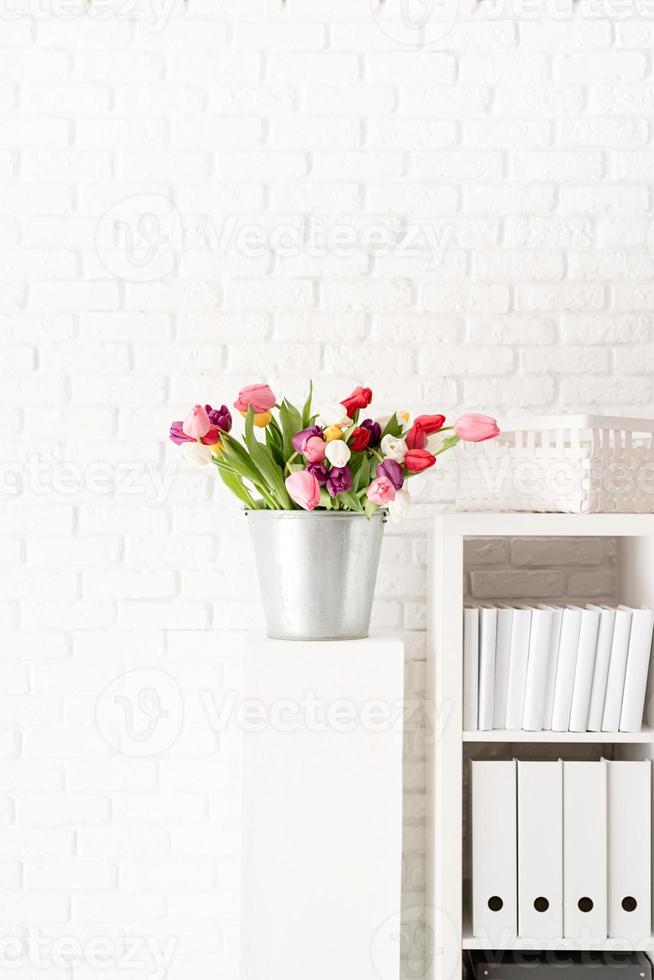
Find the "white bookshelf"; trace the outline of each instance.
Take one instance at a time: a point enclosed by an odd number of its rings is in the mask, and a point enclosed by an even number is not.
[[[618,514],[591,515],[495,513],[450,513],[434,518],[430,541],[430,586],[428,684],[436,722],[435,738],[428,740],[427,779],[428,817],[427,925],[432,937],[427,973],[428,980],[460,980],[463,950],[488,948],[488,943],[472,936],[467,904],[465,818],[467,795],[464,768],[469,758],[496,758],[504,745],[508,756],[543,758],[559,756],[574,758],[577,751],[585,757],[635,759],[654,758],[654,718],[652,690],[648,691],[644,729],[637,734],[503,731],[462,731],[462,613],[464,598],[464,543],[467,538],[535,536],[611,537],[617,541],[618,601],[632,606],[654,605],[654,515]],[[493,948],[530,949],[645,950],[654,961],[654,934],[638,942],[623,939],[546,941],[524,938],[492,943]]]

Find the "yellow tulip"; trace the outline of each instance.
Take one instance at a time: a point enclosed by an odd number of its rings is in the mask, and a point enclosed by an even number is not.
[[[407,411],[399,411],[396,413],[399,421],[405,424],[408,424],[410,417],[410,413]]]
[[[339,426],[334,425],[327,427],[324,431],[324,435],[326,442],[330,442],[337,439],[341,439],[343,436],[343,432]]]
[[[272,418],[271,412],[267,411],[266,412],[255,414],[253,421],[255,426],[263,428],[267,426],[270,422]]]

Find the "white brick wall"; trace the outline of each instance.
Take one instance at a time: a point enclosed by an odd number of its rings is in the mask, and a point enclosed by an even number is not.
[[[262,618],[245,531],[235,503],[202,474],[184,469],[165,439],[168,423],[195,401],[230,402],[241,385],[264,378],[298,398],[311,374],[322,396],[344,396],[356,382],[372,386],[379,411],[402,406],[414,411],[606,411],[653,414],[652,195],[653,19],[646,6],[575,3],[574,13],[552,16],[551,5],[465,0],[427,22],[431,48],[402,19],[395,0],[188,0],[94,0],[95,17],[82,0],[0,0],[0,430],[3,440],[0,521],[0,918],[21,938],[38,928],[43,980],[87,980],[109,961],[111,976],[160,977],[169,958],[169,980],[238,977],[239,739],[210,697],[239,687],[238,637]],[[481,543],[471,548],[468,585],[476,596],[612,597],[612,552],[595,548],[552,553],[534,541]],[[407,637],[409,697],[424,693],[426,516],[453,496],[452,466],[442,462],[411,522],[387,532],[374,621]],[[407,734],[405,908],[420,909],[424,882],[424,748],[420,730]],[[420,916],[406,911],[409,976],[419,976]],[[0,946],[1,955],[21,958],[15,977],[32,977],[34,948]],[[158,693],[178,707],[141,742]],[[130,718],[120,699],[144,688],[143,714]]]

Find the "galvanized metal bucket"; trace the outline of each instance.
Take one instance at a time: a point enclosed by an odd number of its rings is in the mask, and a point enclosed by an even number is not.
[[[386,513],[380,510],[370,518],[358,513],[319,511],[246,511],[254,547],[268,633],[271,638],[301,640],[356,639],[368,637],[371,612]]]

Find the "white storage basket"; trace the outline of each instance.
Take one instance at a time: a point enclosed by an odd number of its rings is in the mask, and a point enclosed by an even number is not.
[[[457,510],[476,511],[514,511],[588,513],[602,512],[639,513],[654,513],[654,420],[582,415],[570,416],[537,417],[508,423],[497,439],[479,443],[460,443],[458,458]]]

